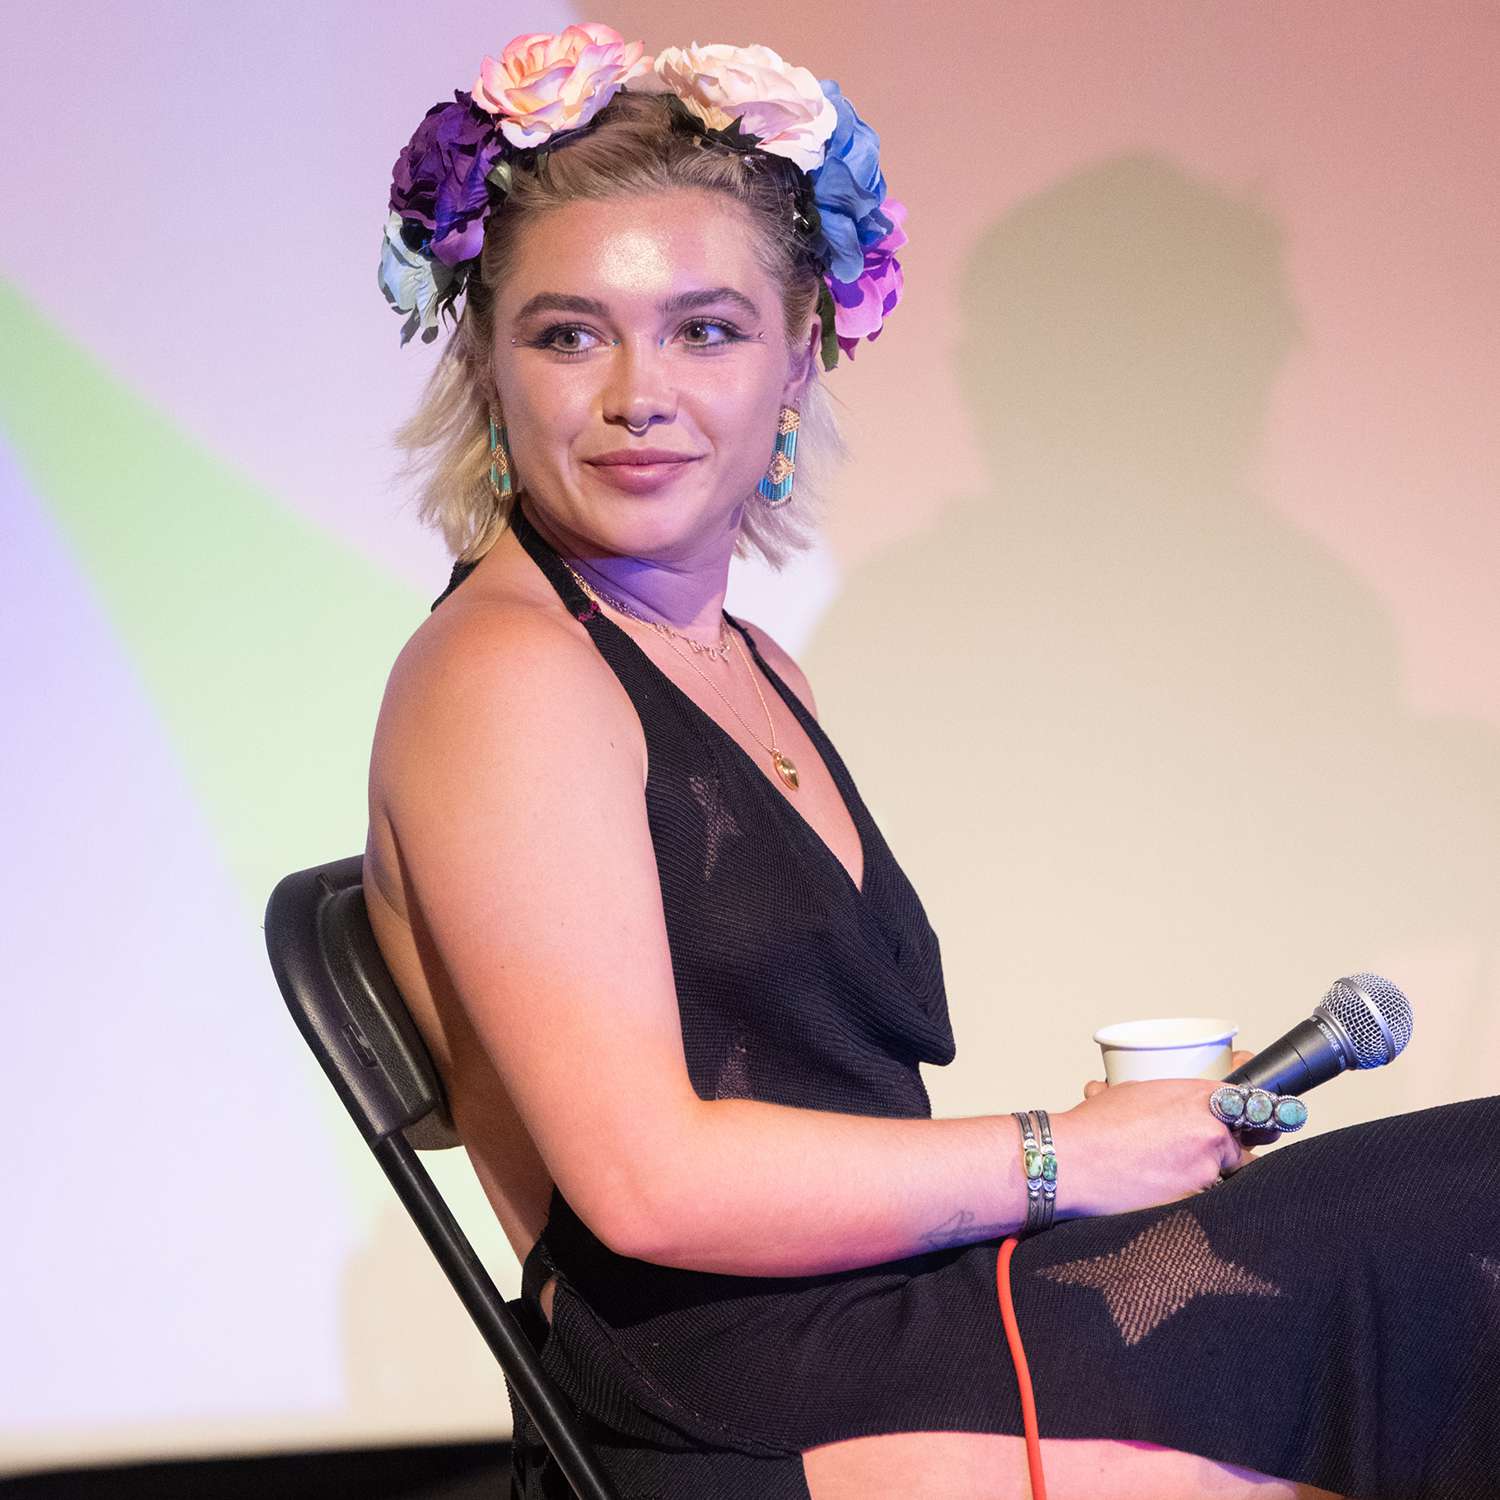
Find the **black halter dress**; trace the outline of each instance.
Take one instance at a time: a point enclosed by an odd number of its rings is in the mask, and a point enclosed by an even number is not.
[[[1021,1243],[1010,1273],[1043,1436],[1138,1439],[1371,1500],[1496,1500],[1500,1495],[1500,1096],[1392,1117],[1282,1145],[1205,1195],[1152,1209],[1062,1223]],[[666,1267],[612,1253],[554,1189],[546,1229],[526,1261],[516,1310],[628,1500],[809,1500],[800,1453],[840,1438],[903,1431],[1023,1432],[1017,1382],[997,1311],[995,1238],[829,1275],[747,1278]],[[857,826],[865,854],[861,885],[734,740],[593,605],[517,506],[517,538],[586,630],[637,706],[648,746],[647,808],[662,890],[687,1062],[696,1093],[879,1117],[930,1117],[919,1063],[946,1064],[955,1056],[936,935],[832,743],[731,615],[753,659],[821,754]],[[515,1496],[528,1500],[571,1494],[512,1391]],[[540,1312],[539,1288],[557,1276],[551,1328]],[[469,573],[461,563],[434,609]]]

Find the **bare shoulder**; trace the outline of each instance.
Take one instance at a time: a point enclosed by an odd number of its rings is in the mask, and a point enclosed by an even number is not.
[[[640,720],[621,684],[580,626],[527,600],[477,591],[466,599],[455,595],[424,620],[402,648],[388,675],[374,733],[369,765],[367,875],[394,911],[410,917],[403,870],[415,830],[463,809],[480,821],[502,801],[508,818],[521,798],[536,816],[545,816],[550,803],[568,798],[564,788],[584,782],[619,793],[645,788],[646,746]]]
[[[509,742],[523,756],[527,744],[580,758],[634,752],[644,785],[644,735],[627,693],[582,629],[523,600],[485,595],[460,603],[457,594],[424,621],[399,654],[389,674],[375,737],[371,776],[385,778],[385,790],[395,791],[404,773],[430,774],[445,745],[462,744],[473,750]]]
[[[816,704],[808,679],[793,657],[763,628],[738,615],[735,616],[750,634],[757,648],[767,663],[793,690],[815,719],[818,715]]]

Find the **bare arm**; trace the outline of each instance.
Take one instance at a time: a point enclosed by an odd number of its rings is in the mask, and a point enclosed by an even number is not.
[[[528,610],[498,607],[417,637],[396,665],[377,733],[407,897],[432,942],[442,973],[433,989],[461,1007],[565,1198],[603,1241],[619,1253],[691,1269],[749,1275],[806,1275],[881,1262],[1004,1234],[1025,1219],[1018,1125],[1007,1113],[960,1119],[888,1120],[741,1100],[702,1100],[692,1087],[685,1058],[654,851],[644,805],[644,744],[634,707],[592,645]],[[1068,1192],[1060,1181],[1059,1213],[1101,1211],[1094,1183],[1111,1185],[1120,1170],[1092,1148],[1100,1136],[1073,1112],[1053,1119]],[[1126,1086],[1083,1108],[1113,1110],[1116,1133],[1132,1153],[1148,1138],[1132,1120],[1130,1089],[1170,1089],[1172,1084]]]
[[[811,1275],[878,1263],[1009,1233],[1025,1220],[1026,1201],[1018,1124],[1008,1115],[950,1119],[889,1120],[793,1108],[741,1098],[700,1102],[695,1123],[685,1132],[672,1176],[662,1182],[667,1198],[630,1253],[659,1263],[728,1274],[775,1276]]]

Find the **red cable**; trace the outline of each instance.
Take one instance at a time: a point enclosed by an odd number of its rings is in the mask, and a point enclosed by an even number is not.
[[[997,1260],[997,1290],[1002,1320],[1014,1366],[1020,1394],[1032,1500],[1046,1500],[1047,1493],[1043,1471],[1035,1403],[1028,1367],[1012,1299],[1010,1280],[1010,1262],[1019,1240],[1015,1235],[1003,1240]]]

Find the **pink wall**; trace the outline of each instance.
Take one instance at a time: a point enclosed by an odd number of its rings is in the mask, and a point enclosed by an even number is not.
[[[920,528],[976,479],[977,449],[950,366],[970,314],[957,296],[964,267],[985,229],[1032,195],[1090,165],[1129,151],[1162,158],[1230,195],[1256,200],[1280,227],[1286,288],[1303,332],[1272,390],[1255,481],[1268,506],[1309,532],[1378,590],[1398,629],[1411,706],[1500,719],[1500,595],[1491,582],[1500,548],[1500,422],[1500,280],[1494,269],[1500,225],[1494,146],[1500,138],[1500,92],[1494,88],[1500,9],[1485,0],[1350,4],[1296,0],[1013,3],[849,9],[772,4],[758,12],[754,36],[841,85],[882,134],[889,183],[910,206],[906,301],[886,334],[832,384],[848,401],[857,462],[831,530],[840,558],[851,566],[889,539]],[[659,46],[682,38],[748,40],[740,6],[695,2],[630,5],[615,23]]]

